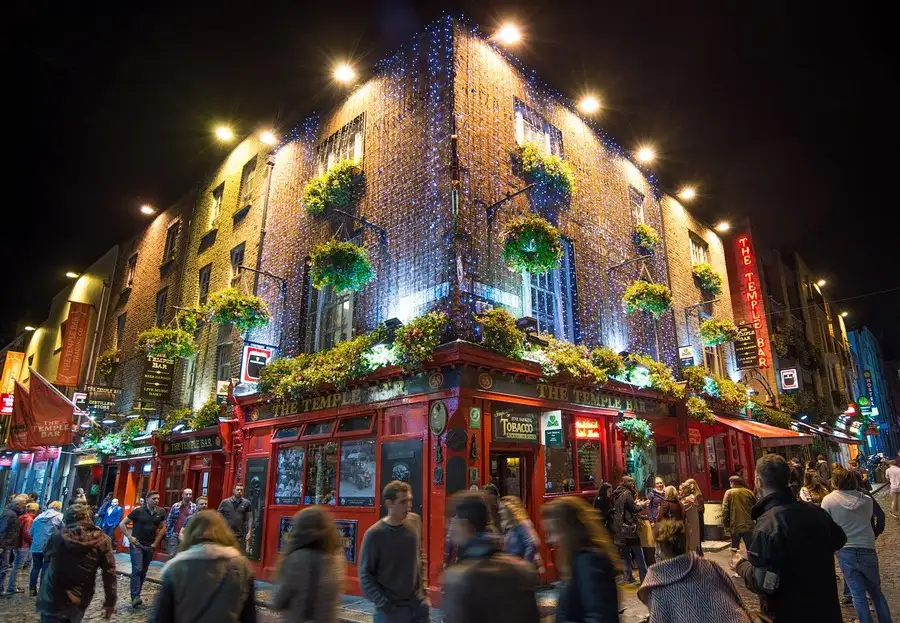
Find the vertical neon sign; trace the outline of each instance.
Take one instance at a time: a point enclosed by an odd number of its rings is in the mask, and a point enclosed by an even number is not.
[[[756,330],[757,342],[757,368],[771,368],[771,352],[759,273],[750,236],[745,234],[738,237],[736,241],[737,260],[741,299],[743,305],[744,319],[750,322]]]

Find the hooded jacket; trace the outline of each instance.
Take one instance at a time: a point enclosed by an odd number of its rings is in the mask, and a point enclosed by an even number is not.
[[[283,613],[285,623],[336,623],[338,606],[345,567],[343,554],[329,554],[317,549],[307,547],[295,550],[286,556],[281,567],[272,600],[273,609]]]
[[[248,562],[236,548],[212,543],[200,543],[178,554],[167,562],[162,571],[160,588],[149,623],[255,623],[256,617],[254,578]]]
[[[821,507],[843,530],[847,538],[844,548],[858,548],[875,549],[875,535],[872,524],[873,508],[874,501],[862,491],[836,490],[826,495],[822,502]]]
[[[104,607],[114,607],[117,597],[116,568],[110,539],[89,520],[83,523],[66,525],[61,531],[52,533],[46,543],[43,560],[44,565],[37,602],[37,610],[42,613],[70,617],[85,610],[91,601],[95,592],[97,568],[101,570],[105,594]]]
[[[36,517],[32,523],[31,528],[31,533],[32,541],[30,551],[34,553],[40,553],[44,551],[44,548],[51,534],[61,529],[63,525],[63,516],[60,511],[53,509],[48,509]]]
[[[623,526],[628,525],[633,525],[638,526],[638,514],[641,508],[634,502],[634,491],[630,488],[620,484],[615,490],[614,495],[614,520],[613,525],[616,544],[620,545],[627,544],[640,544],[640,538],[635,531],[635,536],[626,538],[623,533]]]
[[[18,517],[18,520],[20,525],[19,536],[16,547],[20,549],[25,548],[30,550],[32,542],[31,527],[35,517],[32,513],[26,512]]]
[[[448,569],[444,577],[443,586],[444,595],[442,602],[445,623],[538,623],[540,619],[535,592],[539,580],[535,568],[522,560],[499,552],[497,539],[484,533],[473,538],[459,549],[459,562]]]
[[[741,598],[733,583],[720,566],[691,552],[658,562],[649,568],[647,575],[638,592],[638,596],[650,611],[649,623],[694,623],[698,621],[714,621],[718,623],[750,623],[750,619],[743,607]]]

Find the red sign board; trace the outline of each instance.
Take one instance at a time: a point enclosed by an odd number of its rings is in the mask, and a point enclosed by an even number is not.
[[[18,459],[19,464],[28,464],[32,463],[34,457],[33,453],[29,452],[20,452]]]
[[[13,413],[14,395],[11,393],[4,393],[0,395],[0,415],[10,415]]]
[[[696,445],[702,444],[702,438],[701,431],[698,429],[688,427],[688,438],[689,444]]]
[[[11,467],[12,465],[12,457],[10,456],[0,456],[0,467]]]
[[[245,345],[242,354],[241,377],[241,383],[257,383],[259,379],[261,369],[271,361],[274,353],[272,348],[268,348],[251,345]]]
[[[761,279],[751,239],[748,234],[742,234],[736,238],[735,248],[737,263],[737,273],[739,280],[741,307],[741,316],[752,325],[756,331],[757,349],[757,368],[771,368],[772,360],[765,310],[763,302],[764,296],[762,289]]]
[[[57,385],[72,387],[77,387],[91,315],[92,306],[84,303],[71,302],[69,312],[66,323],[56,380]]]
[[[576,439],[600,439],[600,424],[598,420],[586,418],[575,418],[575,435]]]
[[[38,448],[34,453],[34,461],[37,463],[59,458],[61,448],[57,447]]]

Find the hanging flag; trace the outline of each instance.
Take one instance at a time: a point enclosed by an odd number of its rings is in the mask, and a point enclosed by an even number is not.
[[[33,418],[31,414],[31,404],[29,392],[18,380],[14,380],[14,399],[8,438],[6,444],[8,449],[22,451],[30,448],[28,432],[33,422]]]
[[[14,351],[7,351],[2,372],[0,376],[0,393],[7,394],[12,394],[14,387],[13,381],[19,378],[26,353]]]
[[[32,368],[31,375],[30,397],[31,401],[31,415],[33,419],[33,426],[29,428],[29,440],[33,446],[65,445],[71,443],[72,435],[73,417],[75,406],[71,401]]]
[[[87,335],[91,316],[92,306],[86,303],[70,302],[70,307],[65,326],[65,331],[62,337],[62,346],[56,380],[56,384],[68,387],[77,387],[78,383]]]

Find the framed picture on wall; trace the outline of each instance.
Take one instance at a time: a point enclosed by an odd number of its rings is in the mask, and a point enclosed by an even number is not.
[[[303,485],[302,470],[304,455],[304,447],[300,446],[278,448],[274,498],[274,504],[297,505],[303,497]]]
[[[357,530],[358,522],[355,520],[336,520],[337,527],[340,537],[346,561],[350,564],[356,564],[357,538]]]

